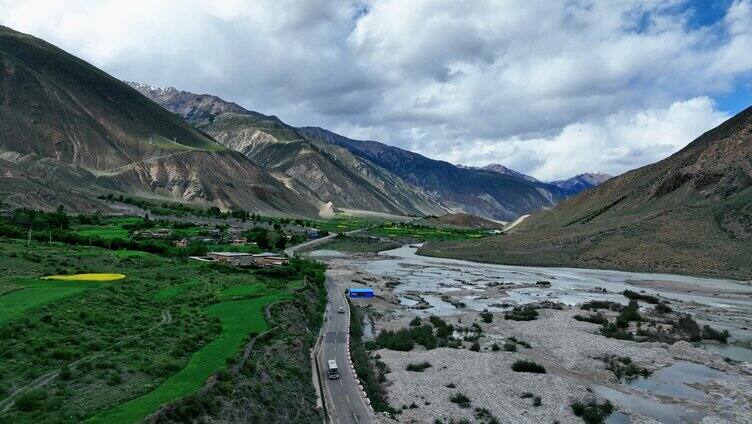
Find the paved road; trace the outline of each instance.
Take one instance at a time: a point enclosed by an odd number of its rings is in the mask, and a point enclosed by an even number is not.
[[[297,251],[324,243],[336,237],[339,233],[331,233],[330,235],[316,239],[305,242],[297,245],[292,246],[284,250],[285,254],[289,256],[293,256]],[[349,231],[344,233],[346,235],[352,235],[362,231],[369,228],[359,229]]]
[[[366,404],[349,365],[346,342],[348,337],[349,307],[342,292],[337,288],[331,275],[327,273],[326,285],[327,285],[329,305],[327,319],[324,325],[324,338],[319,360],[321,372],[326,373],[328,359],[336,359],[341,377],[337,380],[330,380],[325,376],[325,388],[330,394],[333,405],[329,405],[336,412],[337,422],[345,424],[370,424],[374,422],[370,409]],[[345,307],[347,313],[338,313],[337,309],[341,306]]]

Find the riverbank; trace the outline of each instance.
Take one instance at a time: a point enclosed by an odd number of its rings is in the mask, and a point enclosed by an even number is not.
[[[743,422],[750,419],[752,364],[733,360],[686,342],[672,343],[640,342],[604,337],[599,325],[577,320],[574,316],[590,314],[579,307],[590,300],[614,301],[624,305],[628,301],[620,292],[626,289],[645,290],[662,298],[677,311],[711,312],[707,318],[713,325],[752,317],[752,302],[744,299],[709,296],[707,288],[719,282],[690,277],[557,268],[501,266],[424,257],[415,254],[415,249],[404,247],[377,255],[363,254],[329,257],[329,266],[345,284],[372,287],[377,295],[373,300],[359,300],[377,332],[410,328],[417,316],[425,326],[430,315],[439,316],[455,329],[455,346],[428,349],[418,346],[407,352],[378,348],[372,352],[390,369],[384,382],[390,406],[401,411],[395,418],[398,422],[424,422],[466,419],[478,421],[477,412],[486,410],[502,422],[536,422],[557,420],[561,423],[580,423],[569,405],[576,401],[611,399],[619,412],[609,422],[652,422],[670,409],[675,417],[687,416],[710,422]],[[638,369],[651,373],[688,363],[719,373],[728,378],[686,383],[706,396],[698,400],[647,391],[631,386],[613,370],[624,365],[615,358],[625,358]],[[537,320],[515,321],[504,317],[515,306],[534,303],[540,305]],[[543,374],[512,371],[512,364],[518,360],[529,360],[541,365],[547,372]],[[661,293],[659,285],[675,280],[696,289],[698,293]],[[452,400],[459,392],[470,400],[466,408]],[[424,363],[422,371],[407,371],[408,365]],[[641,301],[640,310],[647,314],[654,307]],[[736,334],[745,338],[744,329],[738,328]]]

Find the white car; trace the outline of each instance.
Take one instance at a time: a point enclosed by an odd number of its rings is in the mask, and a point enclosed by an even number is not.
[[[341,307],[338,307],[337,312],[340,313],[345,313],[345,308],[343,306],[339,306]]]

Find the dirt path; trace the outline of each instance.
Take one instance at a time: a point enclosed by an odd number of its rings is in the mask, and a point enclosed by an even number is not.
[[[29,383],[14,390],[4,399],[0,400],[0,412],[6,412],[14,403],[15,398],[26,391],[46,386],[50,382],[59,376],[61,370],[55,370],[42,375]],[[172,317],[169,310],[164,310],[161,314],[161,321],[146,331],[150,332],[163,325],[172,323]],[[100,352],[77,359],[66,366],[73,371],[78,365],[84,361],[96,358],[105,354],[107,352]],[[135,338],[140,338],[142,335],[137,335],[123,339],[112,347],[120,345]]]

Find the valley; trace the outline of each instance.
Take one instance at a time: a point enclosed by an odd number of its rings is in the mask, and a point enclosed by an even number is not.
[[[356,364],[356,370],[371,367],[377,386],[363,383],[382,422],[450,422],[465,419],[475,422],[535,422],[552,419],[562,423],[582,423],[574,408],[575,403],[604,405],[608,399],[614,410],[601,418],[608,423],[662,423],[707,422],[745,422],[752,419],[749,408],[752,370],[752,287],[749,283],[662,274],[649,274],[565,268],[504,266],[418,256],[415,248],[408,245],[380,252],[313,250],[310,256],[327,262],[328,272],[340,293],[350,287],[372,287],[376,294],[373,299],[350,299],[350,306],[362,320],[363,344],[368,350],[368,364]],[[624,326],[622,332],[613,334],[592,317],[613,322],[630,300],[637,293],[637,321]],[[704,335],[683,334],[668,323],[685,315],[691,317],[697,327],[710,326]],[[514,372],[512,365],[525,359],[541,365],[546,373]],[[728,330],[727,342],[704,339],[714,336]],[[458,394],[468,397],[467,404],[454,402]],[[421,369],[411,370],[417,364],[426,364]],[[534,313],[517,314],[528,309]],[[358,375],[364,381],[371,377]]]
[[[0,423],[37,424],[109,423],[482,424],[713,424],[752,423],[752,117],[747,80],[752,65],[740,60],[751,36],[752,0],[737,0],[712,13],[682,1],[662,6],[660,20],[648,16],[653,3],[625,9],[621,3],[565,2],[566,14],[547,20],[550,3],[530,12],[533,41],[515,53],[518,15],[531,2],[440,5],[389,2],[334,4],[220,4],[176,4],[128,8],[117,19],[168,17],[96,34],[116,2],[62,16],[67,4],[0,17]],[[579,54],[571,29],[601,23]],[[8,27],[40,17],[46,21],[18,26],[71,50]],[[598,43],[627,31],[628,40],[607,49]],[[727,50],[718,39],[741,37]],[[472,29],[488,16],[504,18]],[[382,12],[391,24],[371,23]],[[541,49],[546,59],[524,60]],[[549,36],[549,26],[568,30]],[[165,32],[144,44],[141,37]],[[701,52],[693,60],[682,49]]]

